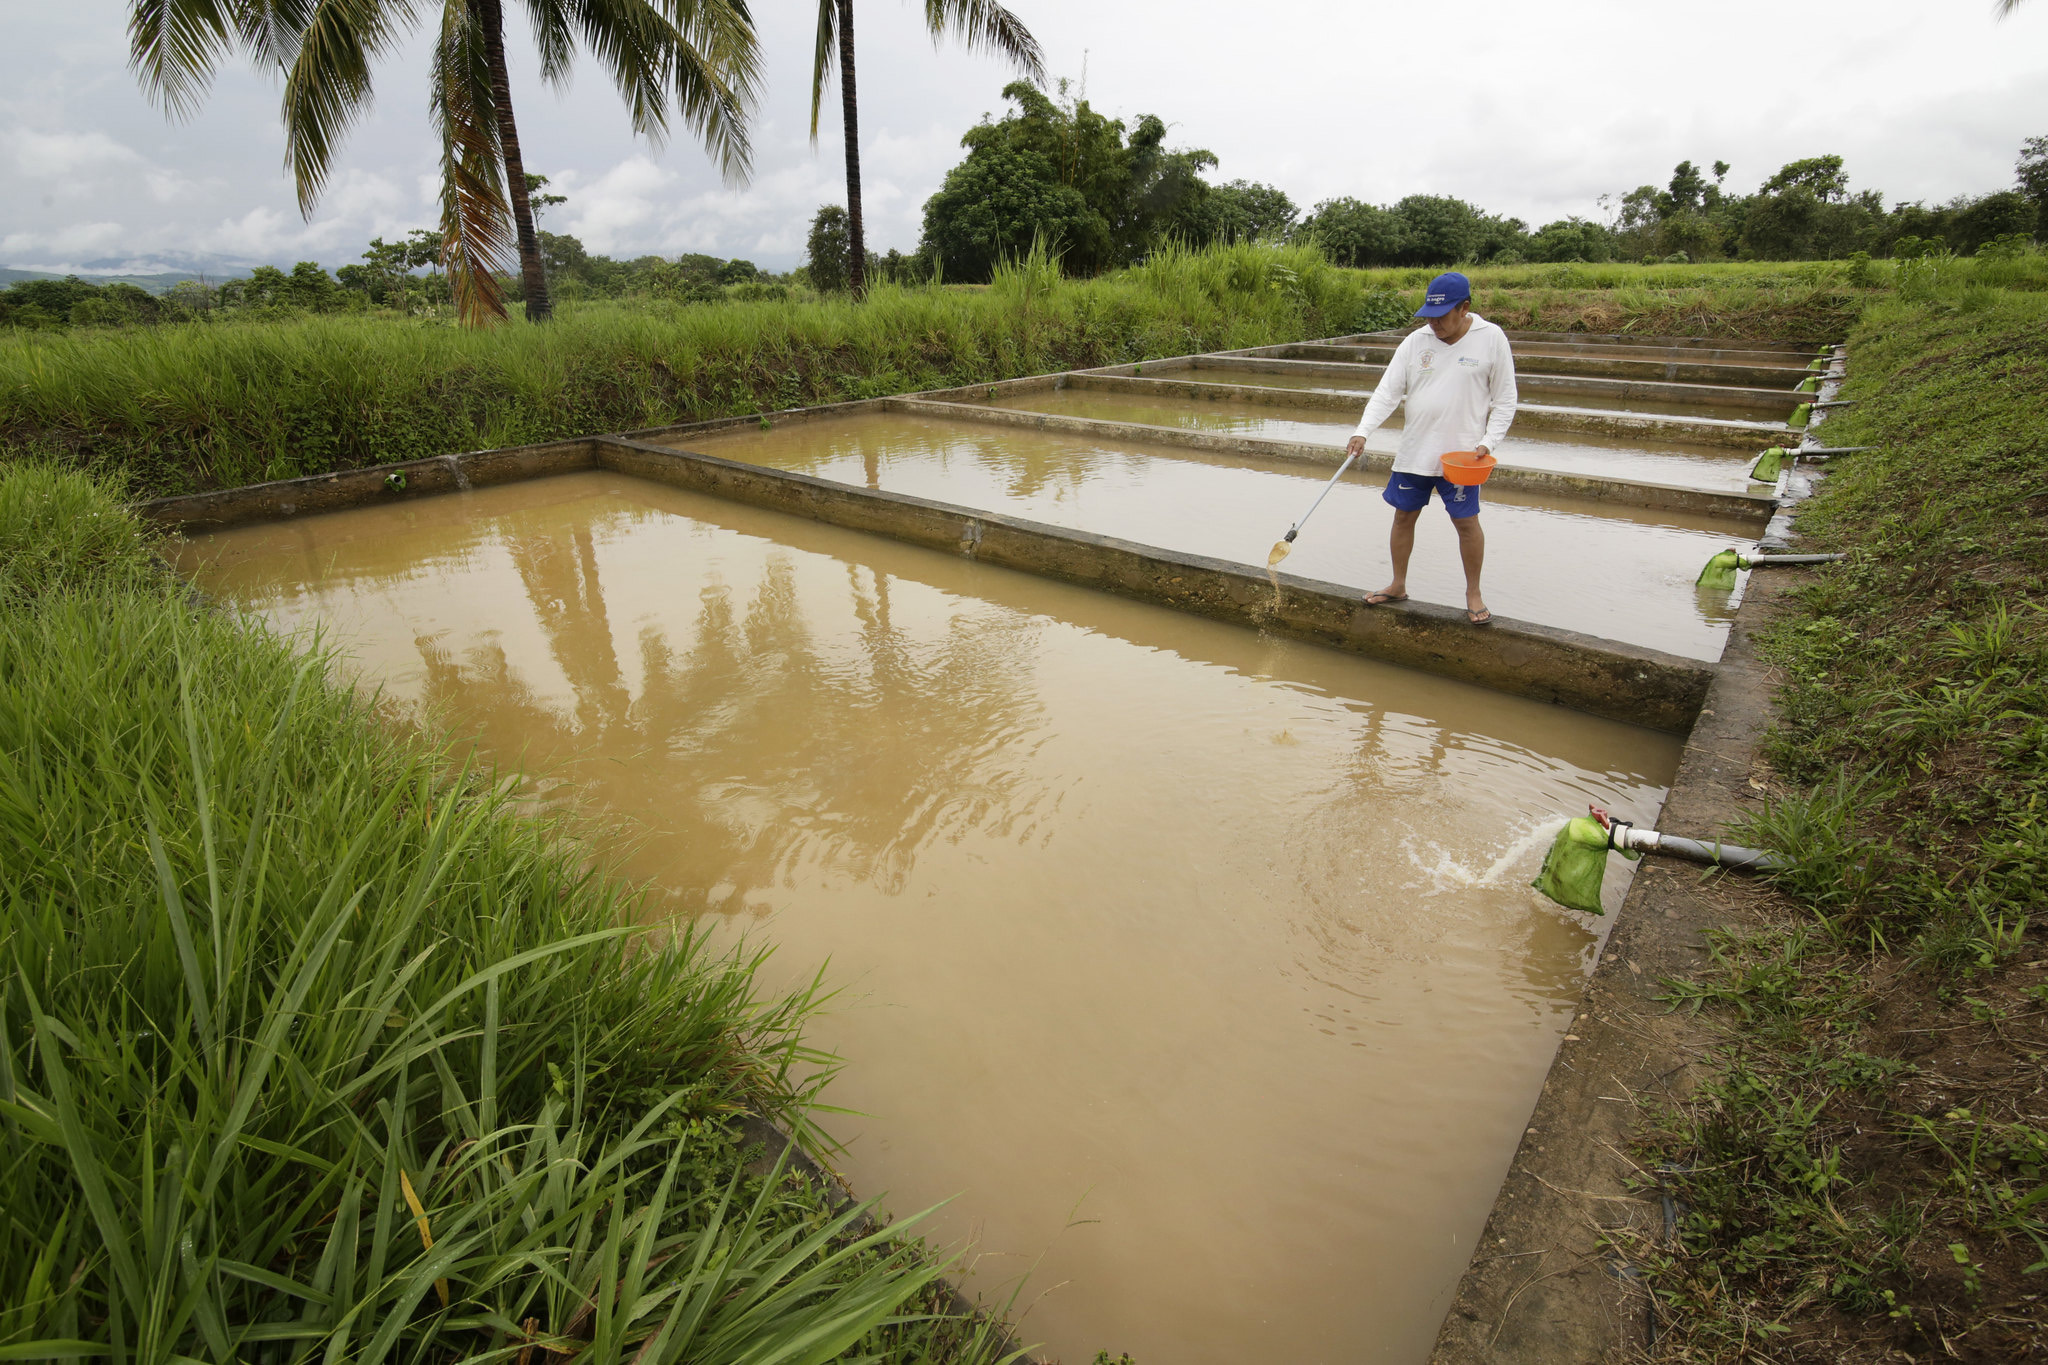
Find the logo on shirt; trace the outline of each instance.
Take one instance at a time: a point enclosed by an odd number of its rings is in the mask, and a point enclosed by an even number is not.
[[[1476,368],[1480,367],[1483,362],[1477,358],[1468,356],[1459,358],[1459,365],[1467,367]]]
[[[1434,350],[1425,350],[1422,354],[1420,363],[1423,370],[1428,371],[1433,368]]]

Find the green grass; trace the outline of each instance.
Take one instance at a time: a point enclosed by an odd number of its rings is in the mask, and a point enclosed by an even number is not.
[[[1145,268],[1100,281],[1067,281],[1044,269],[1027,288],[1023,268],[1008,270],[986,291],[880,288],[861,306],[843,300],[688,306],[653,303],[570,306],[548,327],[514,325],[479,331],[378,317],[310,317],[294,321],[18,334],[0,338],[0,449],[125,474],[140,494],[239,484],[439,454],[1001,379],[1047,371],[1349,331],[1359,320],[1364,296],[1309,249],[1242,246],[1197,254],[1166,252]]]
[[[1781,898],[1755,929],[1716,940],[1709,968],[1672,988],[1673,1002],[1707,1011],[1728,1029],[1715,1072],[1685,1103],[1653,1112],[1638,1157],[1682,1210],[1678,1248],[1641,1248],[1669,1323],[1665,1359],[2032,1359],[2048,1347],[2048,1113],[2037,1098],[2048,1046],[2043,904],[2048,892],[2048,376],[2048,296],[1960,276],[1874,294],[1850,338],[1852,406],[1822,427],[1829,443],[1876,447],[1838,462],[1797,523],[1806,547],[1850,556],[1803,578],[1761,642],[1782,677],[1779,722],[1767,746],[1772,795],[1736,838],[1796,852],[1800,868],[1776,880]]]
[[[685,927],[662,937],[633,929],[641,907],[564,828],[515,815],[507,788],[381,723],[372,701],[330,679],[330,658],[188,601],[111,497],[76,474],[0,471],[0,548],[61,542],[31,561],[0,553],[0,886],[0,1118],[7,1156],[0,1166],[0,1359],[423,1361],[513,1359],[529,1343],[602,1361],[985,1361],[996,1353],[985,1329],[933,1312],[940,1263],[888,1232],[863,1235],[816,1190],[780,1170],[750,1174],[733,1119],[752,1109],[801,1131],[822,1060],[798,1033],[812,999],[758,999],[750,959],[714,953]]]
[[[1404,322],[1429,271],[1337,271],[1312,249],[1249,246],[1159,250],[1145,265],[1094,281],[1065,280],[1044,260],[1007,266],[988,288],[878,289],[864,305],[834,299],[696,306],[649,302],[566,305],[552,324],[475,331],[384,316],[327,316],[263,322],[222,322],[0,335],[0,460],[28,457],[118,475],[136,495],[163,495],[450,453],[1009,378],[1035,373],[1347,333]],[[1853,316],[1859,296],[1834,282],[1837,267],[1773,267],[1775,276],[1744,267],[1569,267],[1477,269],[1480,311],[1511,326],[1764,337],[1840,336]]]

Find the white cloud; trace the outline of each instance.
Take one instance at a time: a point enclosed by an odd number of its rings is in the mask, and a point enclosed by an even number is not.
[[[647,154],[637,154],[613,166],[572,197],[565,211],[571,214],[569,231],[582,240],[589,249],[603,254],[616,251],[624,244],[647,240],[640,230],[660,216],[660,203],[677,177],[659,166]]]
[[[62,263],[79,260],[116,247],[126,237],[126,230],[120,222],[99,221],[70,224],[51,232],[15,232],[0,238],[0,250],[10,259],[44,259]]]
[[[143,161],[136,152],[99,130],[48,132],[18,127],[8,130],[0,140],[10,149],[19,172],[29,179],[59,181],[110,169],[123,169]]]
[[[1779,0],[1720,0],[1645,8],[1600,0],[1465,0],[1448,30],[1441,8],[1340,5],[1327,0],[1269,0],[1251,22],[1239,0],[1105,6],[1098,0],[1029,0],[1018,7],[1044,44],[1052,73],[1079,76],[1086,54],[1090,100],[1115,117],[1154,111],[1172,123],[1172,143],[1209,147],[1223,160],[1216,176],[1276,183],[1303,207],[1338,194],[1384,201],[1417,192],[1450,193],[1532,222],[1595,211],[1596,196],[1667,179],[1677,159],[1732,161],[1731,188],[1746,191],[1787,160],[1831,151],[1845,155],[1853,184],[1911,200],[2006,187],[2020,139],[2048,131],[2048,2],[2023,6],[2001,25],[1981,6],[1869,0],[1803,56],[1808,14]],[[370,238],[436,222],[438,153],[424,110],[428,46],[418,39],[376,73],[381,100],[352,133],[313,223],[302,222],[282,159],[273,83],[236,65],[224,69],[204,111],[190,123],[170,123],[136,88],[118,18],[97,7],[17,7],[6,22],[16,69],[0,100],[0,160],[16,192],[0,198],[0,264],[221,252],[246,260],[353,260]],[[610,81],[586,79],[558,97],[540,83],[522,20],[506,35],[527,163],[570,197],[546,221],[610,255],[698,250],[794,265],[816,207],[845,200],[837,102],[828,100],[815,149],[808,138],[810,16],[799,6],[757,6],[767,81],[754,124],[756,176],[736,193],[681,127],[660,149],[636,139]],[[998,59],[929,44],[920,5],[877,4],[862,16],[862,143],[869,242],[879,250],[915,245],[924,202],[963,154],[958,137],[985,111],[1000,111],[1009,71]],[[1448,40],[1459,45],[1452,70],[1434,59]]]

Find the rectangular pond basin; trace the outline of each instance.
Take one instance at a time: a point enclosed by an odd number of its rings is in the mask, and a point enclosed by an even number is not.
[[[1653,415],[1782,423],[1804,396],[1792,393],[1788,383],[1785,397],[1730,399],[1726,386],[1697,385],[1700,395],[1667,392],[1688,387],[1681,384],[1659,385],[1663,395],[1636,395],[1582,381],[1549,389],[1530,380],[1543,377],[1533,365],[1518,370],[1521,401],[1526,404],[1588,408]],[[1242,369],[1206,359],[1204,364],[1177,371],[1146,367],[1148,376],[1160,378],[1355,397],[1361,411],[1376,385],[1377,375],[1364,376],[1311,367],[1288,371]]]
[[[1806,372],[1799,364],[1754,363],[1759,357],[1705,361],[1675,353],[1632,351],[1601,355],[1577,349],[1533,348],[1515,345],[1518,368],[1550,374],[1788,389]],[[1221,355],[1359,364],[1385,364],[1392,358],[1394,344],[1336,345],[1319,342],[1301,342],[1217,354]]]
[[[767,987],[799,987],[821,968],[842,993],[808,1036],[847,1061],[829,1096],[861,1116],[829,1119],[853,1185],[901,1215],[953,1197],[928,1230],[978,1250],[968,1289],[1001,1296],[1022,1277],[1023,1336],[1075,1365],[1105,1349],[1163,1365],[1424,1361],[1581,989],[1605,922],[1556,909],[1527,887],[1558,818],[1596,801],[1649,817],[1676,767],[1674,738],[858,533],[596,471],[222,532],[185,544],[180,561],[197,584],[291,632],[320,626],[389,697],[439,715],[560,799],[617,822],[655,916],[709,916],[719,935],[774,946]],[[1610,912],[1626,889],[1619,860],[1607,886]]]
[[[1201,452],[1160,444],[887,412],[760,427],[753,424],[649,438],[680,448],[1097,533],[1262,567],[1273,544],[1303,513],[1335,469],[1303,462]],[[1729,618],[1725,598],[1698,592],[1693,582],[1712,553],[1756,535],[1763,523],[1486,488],[1483,523],[1487,539],[1486,601],[1499,614],[1704,659],[1719,658]],[[1384,586],[1389,572],[1384,473],[1353,473],[1327,497],[1285,564],[1288,572],[1369,591]],[[1419,526],[1408,591],[1419,600],[1462,606],[1465,599],[1455,536],[1442,512],[1432,507]]]
[[[1329,408],[1172,397],[1155,398],[1072,387],[998,396],[986,406],[1282,440],[1344,446],[1355,429],[1369,392],[1359,395],[1359,414]],[[1721,445],[1673,441],[1648,442],[1625,436],[1512,427],[1497,456],[1506,465],[1568,473],[1739,492],[1753,487],[1746,475],[1755,455]],[[1405,421],[1399,411],[1368,440],[1368,449],[1392,454]]]

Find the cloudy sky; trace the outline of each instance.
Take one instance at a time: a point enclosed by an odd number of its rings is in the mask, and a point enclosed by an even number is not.
[[[1853,186],[1926,201],[2009,187],[2019,142],[2048,131],[2048,0],[2031,0],[2001,23],[1988,0],[1664,0],[1460,0],[1455,4],[1390,4],[1367,0],[1152,1],[1010,0],[1043,43],[1052,74],[1081,78],[1095,107],[1126,117],[1153,111],[1173,125],[1173,141],[1215,151],[1221,177],[1273,182],[1304,206],[1341,194],[1385,203],[1410,192],[1450,193],[1537,224],[1569,214],[1596,215],[1596,197],[1666,178],[1677,159],[1731,161],[1730,187],[1748,190],[1785,161],[1831,151],[1845,155]],[[126,65],[125,6],[0,0],[9,78],[0,89],[0,264],[32,269],[353,260],[369,237],[433,223],[435,155],[426,120],[424,37],[378,73],[376,107],[352,135],[318,212],[302,220],[282,165],[274,80],[240,65],[224,71],[199,117],[173,124],[144,99]],[[754,119],[755,170],[746,187],[730,189],[686,136],[657,148],[634,138],[614,89],[586,62],[565,96],[539,84],[524,27],[507,37],[526,161],[570,196],[547,222],[612,255],[704,251],[782,269],[798,263],[808,219],[820,203],[844,201],[835,100],[814,151],[807,136],[812,0],[754,0],[768,84]],[[859,0],[863,152],[871,246],[913,248],[924,202],[959,156],[958,136],[985,111],[997,110],[1009,74],[996,59],[930,45],[915,0]]]

